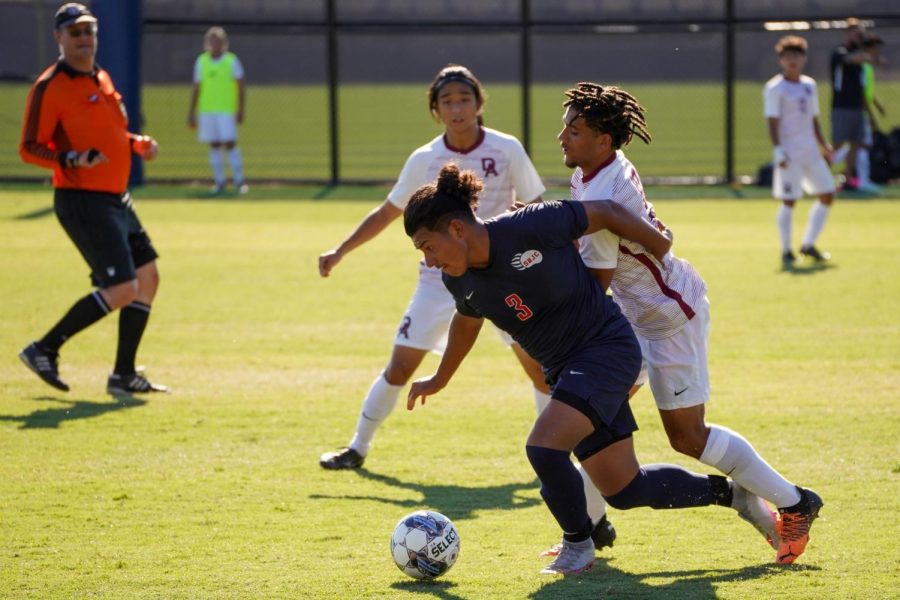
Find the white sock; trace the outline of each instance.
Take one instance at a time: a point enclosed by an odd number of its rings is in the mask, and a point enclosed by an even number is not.
[[[784,253],[791,251],[791,231],[793,215],[793,208],[782,203],[777,214],[777,224]]]
[[[538,414],[539,416],[549,403],[551,399],[550,394],[543,392],[537,388],[533,388],[534,397],[537,416]]]
[[[824,204],[820,201],[816,201],[813,205],[809,212],[807,228],[803,240],[803,246],[809,246],[814,245],[823,228],[829,214],[830,206]]]
[[[865,148],[860,148],[857,154],[857,158],[856,169],[859,187],[866,187],[871,185],[869,151]]]
[[[606,513],[607,506],[606,502],[601,493],[595,486],[589,475],[579,463],[576,467],[583,481],[584,491],[587,503],[587,510],[593,525],[596,525]]]
[[[777,472],[759,455],[748,441],[739,434],[721,426],[710,424],[710,434],[705,448],[699,460],[704,464],[718,469],[746,490],[771,502],[780,508],[791,506],[800,501],[800,495],[796,487]]]
[[[212,168],[214,177],[214,181],[216,185],[222,186],[225,184],[224,163],[220,149],[216,148],[209,148],[209,162]]]
[[[844,161],[846,157],[849,152],[849,144],[844,144],[835,151],[832,158],[832,165],[838,164]]]
[[[349,445],[353,449],[363,456],[367,455],[376,431],[393,410],[404,385],[392,385],[386,382],[383,371],[373,383],[366,396],[358,421],[355,434]]]
[[[233,178],[235,185],[241,185],[244,181],[243,166],[242,155],[240,151],[237,147],[235,147],[228,151],[229,158],[232,169]]]

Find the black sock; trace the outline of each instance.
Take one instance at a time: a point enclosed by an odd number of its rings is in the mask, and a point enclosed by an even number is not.
[[[731,507],[733,500],[733,488],[732,484],[726,477],[718,475],[709,475],[710,485],[714,500],[714,504],[721,506]]]
[[[610,506],[623,510],[644,506],[648,506],[655,509],[685,508],[718,504],[720,499],[716,494],[710,477],[696,474],[675,465],[655,464],[642,467],[636,476],[624,489],[612,496],[604,496]]]
[[[120,310],[117,356],[114,370],[115,374],[133,374],[135,370],[136,353],[148,321],[151,307],[147,304],[135,301]]]
[[[569,458],[569,452],[528,445],[525,452],[541,482],[541,495],[563,531],[565,539],[570,542],[579,542],[589,539],[592,528],[592,524],[587,512],[582,479]]]
[[[64,342],[79,332],[93,324],[110,312],[109,307],[99,292],[95,291],[77,301],[64,316],[37,344],[42,349],[48,352],[57,353]]]

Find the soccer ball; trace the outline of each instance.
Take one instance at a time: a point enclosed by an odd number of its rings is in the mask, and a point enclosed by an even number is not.
[[[460,545],[459,536],[453,523],[443,514],[428,510],[419,510],[404,517],[397,523],[391,538],[391,551],[393,558],[399,569],[409,576],[418,579],[433,579],[447,572],[458,559]]]

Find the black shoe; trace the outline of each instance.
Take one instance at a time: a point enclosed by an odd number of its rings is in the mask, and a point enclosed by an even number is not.
[[[801,254],[812,259],[817,263],[824,262],[830,260],[831,256],[828,252],[820,252],[815,246],[811,245],[807,245],[800,248],[800,254]]]
[[[791,251],[783,252],[782,259],[782,265],[783,269],[788,270],[793,268],[796,260],[795,255]]]
[[[37,343],[33,342],[21,351],[18,356],[26,366],[39,376],[43,381],[55,388],[62,391],[69,391],[69,386],[59,378],[58,369],[58,353],[52,352],[47,352],[38,347]]]
[[[609,521],[605,513],[598,522],[592,529],[591,536],[595,549],[598,551],[604,547],[612,547],[613,543],[617,536],[615,529]],[[565,541],[555,544],[540,554],[543,557],[556,557],[562,552]]]
[[[606,515],[603,516],[594,527],[591,534],[591,537],[597,550],[599,550],[604,547],[612,547],[613,543],[617,536],[616,530],[609,521]]]
[[[361,467],[364,463],[365,457],[361,455],[355,450],[349,447],[345,447],[333,452],[329,452],[320,456],[320,466],[327,469],[353,469]]]
[[[144,377],[141,373],[125,374],[118,374],[114,373],[109,376],[107,383],[107,393],[114,395],[129,395],[137,393],[152,393],[157,392],[166,393],[170,391],[167,386],[152,383]]]

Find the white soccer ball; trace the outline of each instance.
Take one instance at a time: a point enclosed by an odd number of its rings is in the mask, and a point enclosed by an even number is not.
[[[391,538],[391,554],[399,569],[409,576],[418,579],[432,579],[440,576],[448,571],[456,561],[459,555],[460,543],[458,532],[452,522],[443,514],[428,510],[420,510],[403,517],[396,526]]]

